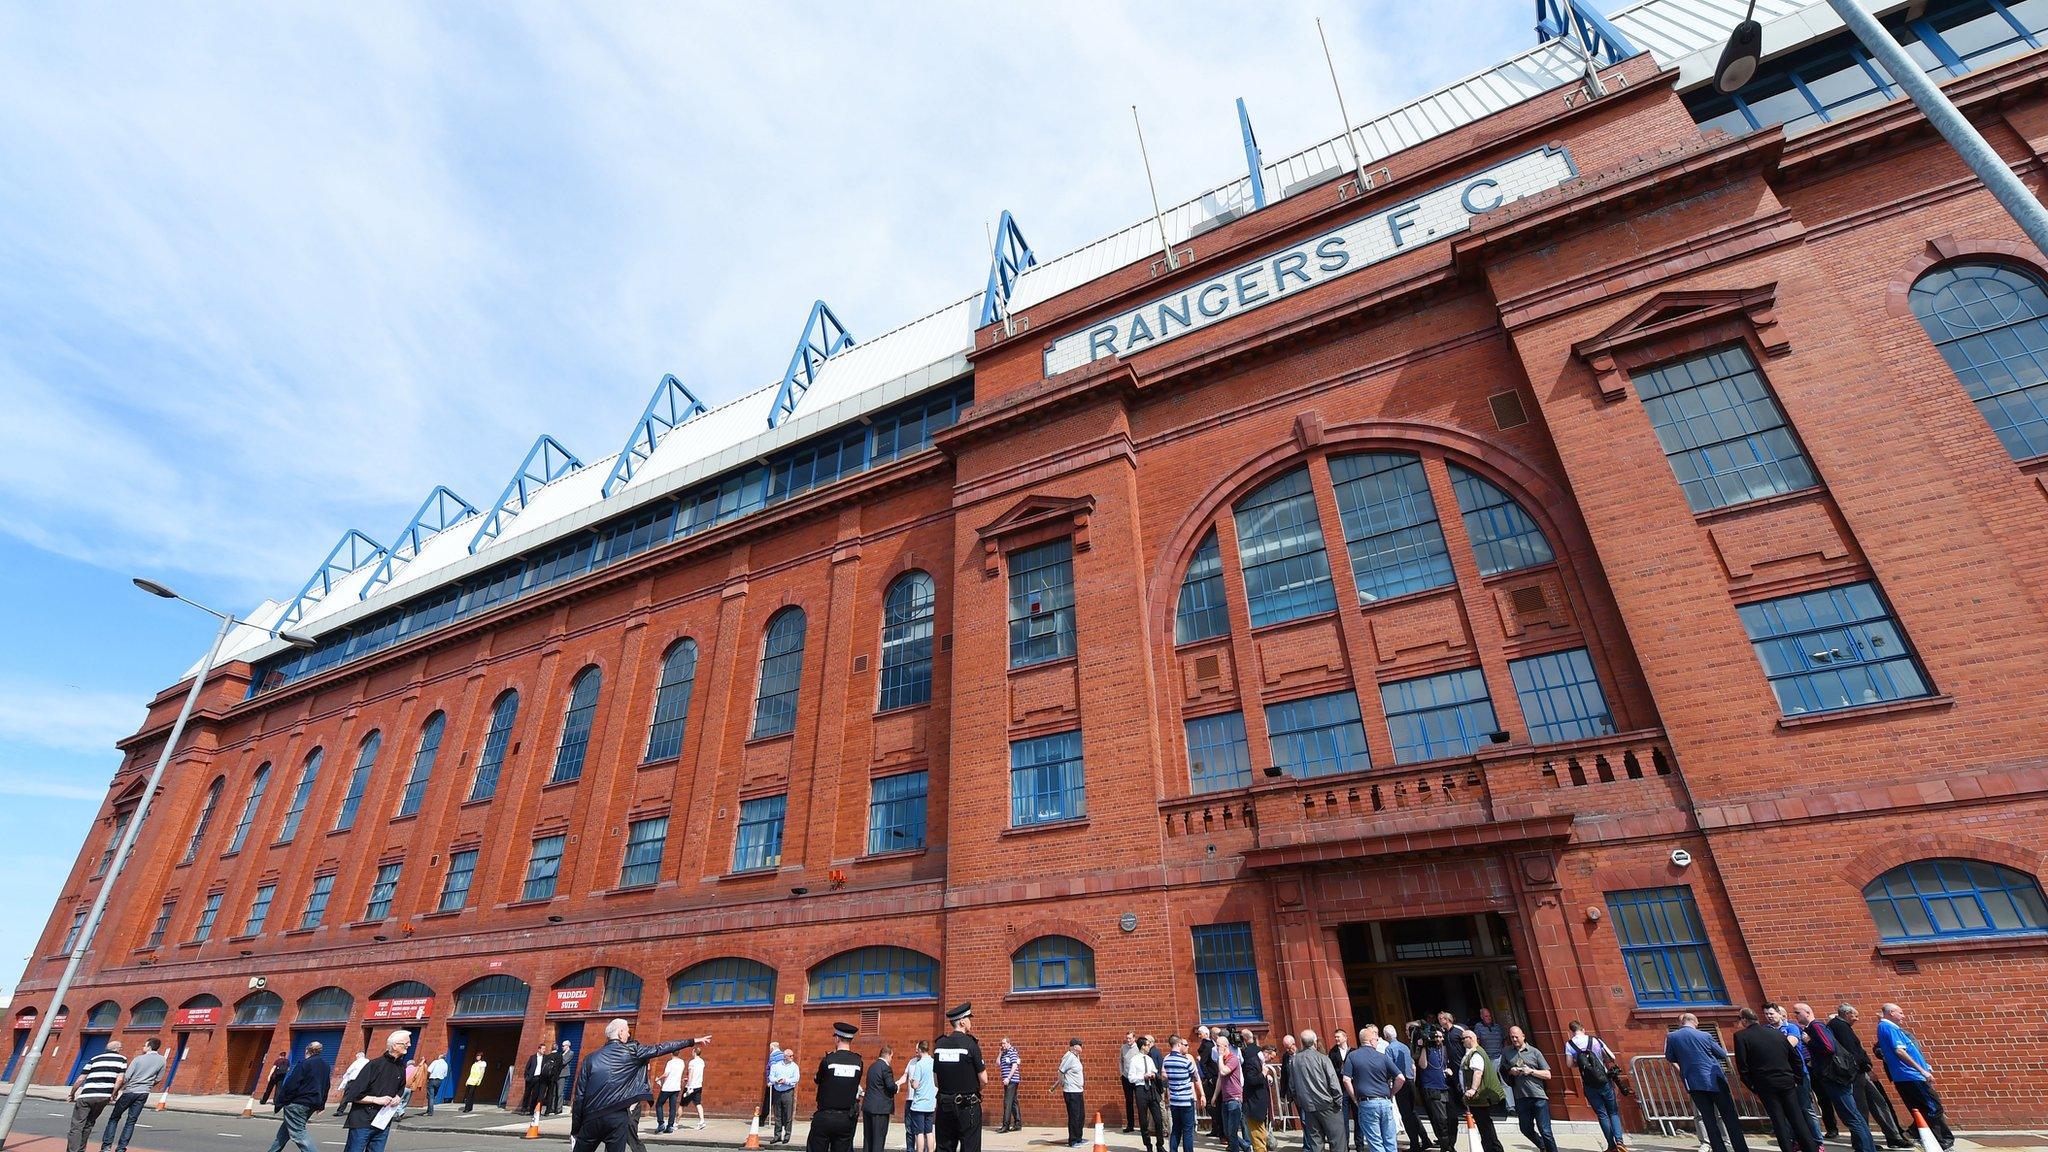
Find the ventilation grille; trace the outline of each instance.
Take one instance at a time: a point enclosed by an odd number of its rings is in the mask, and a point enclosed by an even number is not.
[[[853,672],[863,672],[867,670],[869,662],[869,657],[865,654],[860,654],[855,657],[853,663]]]
[[[1529,585],[1513,589],[1510,594],[1511,606],[1518,617],[1542,616],[1547,612],[1547,601],[1541,586]]]
[[[1197,656],[1194,665],[1194,670],[1198,680],[1214,680],[1220,677],[1220,660],[1215,654]]]
[[[1518,392],[1511,391],[1491,395],[1488,400],[1497,429],[1504,430],[1519,427],[1527,423],[1528,418]]]
[[[865,1035],[879,1036],[879,1026],[880,1010],[876,1008],[864,1008],[860,1010],[859,1026],[860,1032]]]

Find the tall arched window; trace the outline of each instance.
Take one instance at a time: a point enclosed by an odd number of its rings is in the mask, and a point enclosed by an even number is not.
[[[329,986],[308,994],[298,1001],[297,1014],[294,1023],[301,1026],[322,1023],[345,1023],[350,1017],[353,1007],[353,996],[341,987]]]
[[[142,1030],[158,1028],[165,1022],[169,1011],[167,1003],[159,997],[150,997],[138,1003],[131,1009],[129,1028],[133,1030]]]
[[[1331,476],[1360,602],[1369,603],[1455,583],[1455,577],[1422,462],[1415,454],[1390,452],[1342,456],[1330,461]]]
[[[518,1018],[525,1015],[530,994],[530,986],[516,977],[503,973],[480,978],[456,990],[451,1018],[506,1017]]]
[[[272,766],[267,762],[259,767],[252,780],[250,791],[225,854],[238,853],[245,844],[248,832],[265,793]]]
[[[100,1031],[112,1031],[118,1022],[120,1014],[120,1006],[115,1002],[110,1000],[100,1002],[89,1009],[84,1026],[85,1030]]]
[[[935,614],[935,582],[923,570],[904,573],[889,586],[885,596],[881,651],[879,708],[883,710],[925,703],[930,700],[932,675],[932,644]]]
[[[277,844],[286,844],[294,839],[308,804],[323,762],[324,754],[323,749],[315,748],[307,757],[278,836]]]
[[[1979,860],[1946,858],[1915,861],[1889,870],[1864,887],[1864,896],[1882,938],[1890,940],[2048,932],[2048,912],[2039,883],[2031,876],[2016,870]]]
[[[678,1009],[762,1005],[771,1005],[776,982],[776,971],[752,959],[727,957],[703,961],[671,977],[668,983],[667,1009]]]
[[[1227,634],[1229,625],[1218,534],[1213,527],[1201,542],[1189,564],[1179,590],[1175,621],[1175,644],[1184,644]]]
[[[771,618],[766,631],[762,653],[753,736],[758,738],[788,733],[794,728],[804,649],[806,620],[803,610],[793,606],[782,609]]]
[[[838,954],[812,968],[809,974],[808,999],[812,1002],[924,998],[935,996],[938,966],[932,957],[910,949],[892,946],[870,946]]]
[[[237,1002],[232,1019],[233,1026],[255,1026],[275,1024],[281,1019],[283,1005],[282,998],[276,993],[266,990],[256,992]]]
[[[334,827],[334,831],[345,831],[352,827],[368,785],[381,744],[381,731],[373,731],[365,738],[360,747],[358,759],[349,779],[347,790],[343,798]]]
[[[576,780],[580,777],[590,737],[601,685],[601,671],[594,665],[583,668],[572,682],[570,696],[550,782],[552,784]]]
[[[1095,959],[1092,949],[1080,941],[1063,935],[1049,935],[1032,940],[1016,951],[1012,958],[1012,992],[1027,992],[1094,988],[1095,984]]]
[[[1253,628],[1334,610],[1337,606],[1324,542],[1309,473],[1304,466],[1280,476],[1239,500],[1233,507],[1240,557],[1240,567]]]
[[[2015,460],[2048,454],[2048,287],[2032,271],[2013,264],[1978,262],[1946,265],[1926,273],[1914,284],[1908,299],[1914,313],[1988,423]]]
[[[1457,502],[1482,576],[1491,576],[1550,562],[1554,557],[1549,543],[1534,520],[1507,492],[1475,473],[1454,464],[1448,466]]]
[[[439,710],[431,715],[423,726],[412,769],[402,794],[397,816],[402,817],[416,814],[421,806],[437,756],[445,725],[445,714]]]
[[[469,799],[474,802],[489,799],[494,795],[508,747],[519,704],[519,693],[515,690],[506,690],[494,703],[490,725],[480,753],[471,793]]]
[[[182,863],[189,864],[195,860],[225,785],[225,777],[216,777],[207,790],[203,804],[183,858]]]
[[[646,761],[651,762],[679,756],[685,738],[687,719],[692,697],[699,649],[694,640],[686,638],[678,641],[669,648],[663,659],[645,757]]]

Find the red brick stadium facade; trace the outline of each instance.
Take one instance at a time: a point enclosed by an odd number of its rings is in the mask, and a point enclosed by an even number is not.
[[[1015,1036],[1039,1085],[1067,1035],[1090,1037],[1099,1070],[1126,1028],[1187,1031],[1203,1016],[1250,1018],[1274,1034],[1493,1005],[1555,1054],[1568,1019],[1584,1019],[1626,1056],[1650,1053],[1687,1003],[1721,1029],[1762,999],[1857,1002],[1869,1039],[1881,1001],[1906,1004],[1962,1127],[2042,1122],[2048,942],[2024,906],[1985,932],[1884,932],[1866,889],[1914,861],[1960,859],[2039,894],[2048,788],[2040,712],[2048,691],[2048,458],[2007,450],[1917,319],[1909,293],[1929,273],[1970,264],[2041,270],[2044,261],[1906,104],[1802,135],[1701,136],[1671,80],[1644,56],[1612,69],[1601,100],[1552,92],[1403,152],[1363,197],[1346,182],[1299,194],[1191,240],[1177,271],[1141,262],[1069,290],[977,335],[970,407],[924,451],[377,653],[251,696],[246,662],[218,671],[117,888],[41,1078],[64,1077],[97,1002],[118,1009],[95,1024],[183,1045],[177,1091],[243,1091],[289,1033],[339,1029],[346,1058],[381,1015],[424,1015],[425,1049],[528,1053],[631,1002],[630,979],[561,1013],[549,990],[594,967],[637,976],[640,1035],[713,1034],[707,1106],[749,1111],[770,1038],[822,1053],[832,1019],[859,1016],[864,1050],[938,1033],[944,1005],[972,999],[983,1036]],[[1152,346],[1047,376],[1050,341],[1546,145],[1568,152],[1578,178],[1478,216],[1466,231]],[[1714,354],[1761,385],[1786,424],[1782,491],[1689,501],[1660,442],[1652,393]],[[1853,632],[1890,686],[1808,708],[1783,702],[1837,681],[1768,681],[1750,633],[1831,589],[1889,618]],[[74,912],[91,900],[117,814],[131,808],[179,702],[167,688],[136,735],[11,1007],[18,1026],[46,1007]],[[2048,62],[2032,55],[1949,86],[2003,154],[2036,186],[2048,151]],[[935,589],[930,701],[878,711],[885,596],[914,570]],[[788,606],[806,614],[793,732],[754,737],[765,629]],[[1537,736],[1522,680],[1564,667],[1591,668],[1607,715]],[[924,848],[871,851],[873,780],[927,771]],[[699,646],[679,755],[645,761],[663,657],[681,637]],[[836,956],[877,944],[911,950],[936,971],[876,975],[872,1000],[818,982]],[[1014,798],[1013,747],[1080,750],[1080,794]],[[581,779],[550,785],[573,676],[602,670]],[[1175,642],[1189,566],[1213,532],[1225,615]],[[735,870],[741,805],[785,796],[778,865]],[[1506,561],[1460,488],[1510,497],[1543,536]],[[1014,560],[1068,555],[1073,600],[1012,606]],[[494,797],[470,799],[496,699],[522,694]],[[422,724],[444,715],[439,765],[412,813],[397,817]],[[668,818],[652,882],[621,884],[631,824]],[[1221,717],[1227,768],[1195,791],[1188,722]],[[385,744],[349,831],[331,832],[362,742],[376,730]],[[772,989],[740,983],[668,1008],[675,975],[755,972],[773,970]],[[525,900],[533,842],[563,836],[555,896]],[[273,844],[312,749],[326,755],[293,843]],[[439,913],[451,855],[478,850],[465,906]],[[1018,980],[1019,955],[1066,958],[1069,988]],[[226,852],[259,765],[275,765],[241,851]],[[257,975],[282,1007],[232,1024]],[[474,996],[458,1019],[462,990],[511,976],[531,995]],[[319,878],[332,885],[322,926],[297,929]],[[1408,716],[1476,688],[1491,708]],[[216,776],[226,780],[191,862],[181,864]],[[241,933],[263,885],[274,907],[264,932]],[[1399,548],[1371,535],[1375,514],[1410,526]],[[1793,639],[1844,665],[1838,634]],[[1316,608],[1315,534],[1335,605]],[[1321,743],[1278,727],[1336,716]],[[215,892],[219,921],[201,944],[194,925]],[[1556,1094],[1565,1115],[1587,1116],[1575,1084]],[[1490,723],[1504,738],[1430,743]],[[428,1005],[372,1005],[424,990]]]

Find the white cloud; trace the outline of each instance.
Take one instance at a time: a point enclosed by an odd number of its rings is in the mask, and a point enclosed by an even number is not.
[[[116,741],[135,732],[141,721],[145,698],[141,693],[90,691],[13,676],[0,678],[0,744],[98,756],[117,761]],[[33,775],[0,763],[0,773],[11,772],[17,781],[33,779]],[[0,776],[0,791],[6,788],[6,776]],[[98,797],[104,789],[91,793]]]

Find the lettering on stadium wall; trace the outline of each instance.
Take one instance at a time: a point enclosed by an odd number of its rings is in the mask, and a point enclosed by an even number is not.
[[[1516,157],[1251,262],[1053,341],[1044,353],[1044,372],[1049,377],[1112,355],[1129,356],[1299,292],[1468,230],[1473,217],[1500,205],[1556,187],[1577,175],[1568,153],[1562,147],[1545,147]]]

